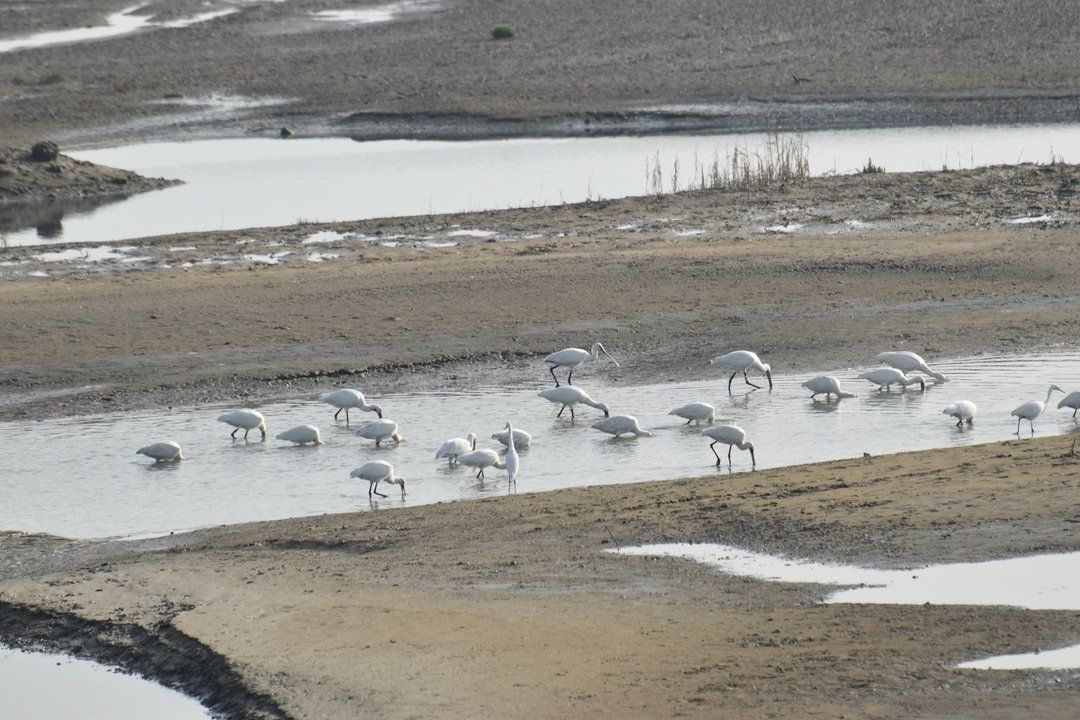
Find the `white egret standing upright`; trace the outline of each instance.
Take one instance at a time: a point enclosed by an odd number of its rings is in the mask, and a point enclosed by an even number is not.
[[[839,382],[836,377],[828,376],[819,376],[802,383],[802,386],[812,391],[811,399],[815,398],[817,394],[826,394],[827,401],[831,395],[835,395],[839,398],[855,398],[855,394],[844,391],[840,388]]]
[[[551,354],[544,358],[544,362],[551,364],[549,371],[555,382],[557,388],[561,386],[555,374],[555,367],[569,367],[568,384],[572,385],[572,375],[577,366],[587,361],[595,361],[599,359],[599,352],[603,352],[618,368],[620,364],[608,353],[601,343],[595,341],[590,352],[580,348],[567,348]]]
[[[504,459],[504,465],[508,475],[508,484],[515,484],[519,470],[519,457],[514,442],[507,443],[507,450]],[[508,438],[513,438],[513,429],[511,423],[509,421],[504,428],[508,434]]]
[[[1033,420],[1039,417],[1043,412],[1053,392],[1064,392],[1061,388],[1056,385],[1051,385],[1048,390],[1045,401],[1033,400],[1023,404],[1012,411],[1011,415],[1018,417],[1016,435],[1020,435],[1020,424],[1023,419],[1028,419],[1031,426],[1031,433],[1034,434]]]
[[[863,379],[877,385],[879,390],[890,391],[892,384],[899,384],[905,391],[908,385],[918,384],[921,390],[925,390],[925,381],[919,376],[910,377],[898,369],[890,367],[880,367],[863,373],[857,376],[857,379]]]
[[[231,434],[231,438],[235,439],[235,436],[239,429],[245,429],[244,439],[246,440],[251,429],[260,429],[263,441],[267,438],[268,432],[264,416],[258,411],[247,409],[240,409],[222,415],[217,418],[218,421],[231,425],[235,428]]]
[[[944,409],[942,413],[957,418],[956,426],[960,428],[965,421],[970,425],[973,425],[973,419],[977,411],[975,403],[965,400],[961,400],[953,403]]]
[[[568,386],[562,386],[541,391],[538,395],[551,402],[562,406],[556,417],[560,417],[568,407],[571,413],[571,420],[575,419],[574,405],[579,403],[591,406],[602,411],[605,417],[609,416],[609,408],[606,404],[594,401],[590,398],[586,392],[578,387]]]
[[[916,353],[908,351],[890,351],[880,353],[875,357],[880,361],[906,373],[915,371],[920,372],[942,383],[947,382],[946,376],[930,369],[924,359]]]
[[[1077,411],[1080,410],[1080,391],[1073,391],[1064,397],[1058,404],[1058,409],[1066,408],[1070,408],[1074,410],[1072,417],[1077,418]]]
[[[375,412],[380,419],[383,417],[381,406],[367,403],[364,394],[354,389],[339,389],[320,396],[320,401],[338,408],[334,416],[335,422],[343,409],[346,414],[347,426],[349,422],[349,409],[359,409],[366,412]]]
[[[401,492],[401,497],[405,498],[405,478],[394,474],[394,467],[389,463],[381,460],[369,462],[351,471],[350,476],[369,481],[369,498],[373,493],[382,497],[387,497],[386,495],[377,491],[378,484],[382,482],[399,485]]]
[[[753,369],[763,372],[768,380],[769,390],[773,389],[770,365],[762,362],[755,352],[741,350],[728,353],[711,359],[710,363],[726,370],[729,369],[733,371],[728,383],[728,390],[731,391],[731,384],[737,374],[742,371],[745,383],[760,390],[760,386],[749,381],[747,371]]]
[[[752,467],[756,467],[756,461],[754,445],[747,438],[747,433],[741,428],[735,425],[729,425],[725,424],[703,429],[701,434],[713,440],[710,447],[716,457],[716,465],[721,465],[721,459],[714,447],[717,443],[728,444],[728,459],[730,468],[732,447],[737,447],[741,450],[749,450],[752,460]]]

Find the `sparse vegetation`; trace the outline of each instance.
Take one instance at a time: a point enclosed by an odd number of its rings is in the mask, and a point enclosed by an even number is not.
[[[859,171],[860,174],[875,174],[884,173],[885,171],[884,167],[873,163],[872,158],[868,158],[867,162]]]
[[[500,23],[500,24],[495,25],[491,32],[492,39],[499,40],[511,39],[515,37],[517,33],[516,27],[511,24]]]

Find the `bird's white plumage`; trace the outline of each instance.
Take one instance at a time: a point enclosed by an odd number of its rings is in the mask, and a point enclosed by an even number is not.
[[[363,393],[354,389],[342,388],[320,396],[320,401],[339,409],[334,418],[344,409],[348,421],[348,410],[357,409],[367,412],[376,412],[380,419],[382,415],[382,410],[378,405],[368,404]]]
[[[358,429],[355,434],[360,437],[375,440],[377,445],[382,441],[387,439],[391,439],[398,443],[404,442],[405,438],[398,431],[398,424],[394,421],[386,418],[382,418],[370,422]]]
[[[530,448],[532,439],[530,433],[519,429],[513,428],[514,445],[518,450]],[[491,439],[495,440],[504,445],[508,445],[508,439],[509,433],[505,430],[491,434]]]
[[[1064,397],[1057,405],[1058,409],[1069,408],[1074,410],[1073,416],[1076,418],[1077,410],[1080,410],[1080,391],[1073,391]]]
[[[965,400],[959,400],[946,407],[942,413],[957,418],[957,426],[966,421],[971,423],[977,411],[977,406],[973,402]]]
[[[579,387],[573,386],[561,386],[554,388],[550,388],[540,392],[539,396],[553,403],[562,405],[564,409],[569,406],[573,412],[573,406],[580,403],[593,407],[602,411],[605,415],[609,415],[609,409],[606,404],[594,401],[586,392]]]
[[[617,415],[596,420],[592,423],[591,427],[602,432],[618,437],[625,434],[630,435],[630,434],[642,437],[652,437],[653,433],[641,429],[638,421],[635,417],[627,415]]]
[[[840,386],[838,379],[832,376],[819,376],[802,383],[802,387],[809,389],[813,395],[822,394],[831,395],[835,395],[839,398],[851,398],[856,396],[852,393],[844,391]]]
[[[920,372],[940,382],[946,382],[947,378],[942,374],[932,370],[921,356],[911,351],[888,351],[877,354],[876,359],[905,373]]]
[[[702,422],[713,423],[715,416],[715,408],[710,404],[699,402],[694,402],[679,407],[669,412],[669,415],[677,416],[685,419],[689,422]]]
[[[143,447],[137,450],[136,454],[141,454],[151,458],[158,462],[166,462],[184,459],[180,445],[174,441],[161,441]]]
[[[925,383],[921,377],[917,376],[908,377],[903,371],[896,368],[890,367],[881,367],[859,374],[856,379],[863,379],[879,386],[879,389],[884,389],[888,390],[892,384],[898,384],[905,388],[910,385],[918,384],[925,391]]]
[[[458,463],[464,465],[478,469],[477,477],[482,477],[484,470],[491,466],[500,469],[505,468],[505,464],[500,461],[498,453],[494,450],[484,448],[475,450],[458,457]]]
[[[1020,426],[1022,420],[1027,419],[1031,425],[1032,434],[1034,432],[1033,421],[1039,417],[1044,411],[1047,403],[1049,403],[1051,396],[1054,392],[1063,392],[1057,385],[1051,385],[1048,390],[1045,401],[1034,400],[1024,403],[1013,410],[1010,415],[1018,417],[1017,426],[1017,434],[1019,434]]]
[[[470,432],[466,438],[452,438],[443,443],[437,451],[435,455],[435,459],[446,458],[452,462],[456,461],[459,456],[468,452],[474,448],[477,437],[475,433]]]
[[[710,364],[732,371],[732,375],[728,382],[728,386],[730,391],[732,381],[738,372],[742,372],[745,378],[750,370],[756,370],[765,374],[769,384],[769,388],[772,389],[771,366],[763,362],[755,352],[744,350],[737,350],[711,359]]]
[[[232,436],[235,437],[236,430],[243,429],[245,432],[245,439],[250,430],[259,429],[264,439],[266,438],[268,432],[264,416],[259,411],[248,409],[240,409],[219,416],[217,420],[232,426],[237,429],[233,431]]]
[[[300,425],[283,432],[277,435],[276,439],[301,445],[310,443],[314,445],[318,445],[322,444],[320,432],[316,426],[310,425]]]
[[[508,443],[506,453],[503,461],[508,477],[508,483],[515,483],[517,478],[520,466],[520,460],[514,443]],[[509,421],[504,428],[509,437],[513,437],[513,430],[512,425]]]
[[[731,460],[731,447],[737,447],[741,450],[748,450],[751,456],[752,464],[756,466],[755,449],[753,443],[749,441],[745,430],[733,424],[722,424],[701,430],[702,435],[711,439],[716,443],[726,444],[729,448],[728,452],[729,464]],[[721,460],[714,448],[710,445],[719,465]]]
[[[388,461],[371,461],[352,470],[349,476],[369,481],[369,497],[374,493],[386,497],[377,491],[378,483],[383,482],[400,486],[402,498],[405,496],[405,478],[394,474],[394,468]]]

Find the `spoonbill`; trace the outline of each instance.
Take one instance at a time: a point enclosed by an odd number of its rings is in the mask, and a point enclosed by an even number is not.
[[[225,414],[218,417],[217,420],[225,423],[235,428],[230,436],[234,439],[237,432],[241,429],[245,430],[244,440],[246,440],[251,429],[260,429],[263,441],[267,438],[268,432],[264,416],[258,411],[247,409],[240,409]]]
[[[322,445],[320,432],[318,428],[312,425],[299,425],[284,432],[277,435],[276,439],[294,443],[297,445],[304,445],[310,443],[313,445]]]
[[[863,373],[857,376],[857,379],[863,379],[879,386],[878,390],[891,391],[891,384],[898,384],[906,390],[907,386],[918,384],[921,390],[925,390],[925,383],[921,376],[908,377],[904,372],[892,367],[881,367]]]
[[[515,428],[513,431],[513,436],[515,448],[519,450],[531,447],[531,436],[528,432]],[[491,434],[491,439],[495,440],[506,446],[508,443],[509,433],[505,430]]]
[[[924,359],[916,353],[908,351],[891,351],[878,354],[876,359],[905,373],[915,371],[923,373],[941,383],[947,382],[946,376],[930,369]]]
[[[435,459],[447,458],[450,466],[456,463],[459,456],[475,449],[477,437],[475,433],[470,432],[466,438],[462,438],[458,437],[449,439],[440,446],[435,455]]]
[[[320,401],[338,408],[333,420],[337,420],[342,410],[345,410],[347,425],[349,422],[349,409],[357,409],[367,412],[375,412],[380,419],[383,417],[381,406],[367,403],[364,394],[354,389],[339,389],[320,396]]]
[[[505,468],[508,474],[508,484],[516,483],[516,479],[519,471],[519,457],[514,443],[508,443],[507,450],[503,462]],[[511,423],[508,421],[504,429],[507,433],[509,438],[513,438],[513,429]]]
[[[494,467],[498,469],[503,469],[507,467],[505,463],[499,460],[498,452],[486,448],[471,451],[458,457],[458,463],[464,465],[478,469],[476,476],[479,480],[484,478],[484,470],[489,467]]]
[[[747,372],[753,368],[764,373],[768,381],[769,389],[773,390],[773,384],[771,376],[771,365],[762,362],[756,353],[743,350],[738,350],[714,358],[709,362],[724,369],[733,371],[728,383],[728,390],[731,391],[731,384],[737,374],[741,371],[746,384],[759,389],[761,387],[749,381]]]
[[[595,361],[599,359],[599,353],[603,352],[618,368],[620,364],[609,354],[600,342],[594,342],[590,352],[580,348],[567,348],[548,355],[543,360],[552,366],[548,369],[556,383],[556,387],[561,387],[554,370],[559,367],[566,367],[571,368],[567,378],[568,384],[572,385],[572,375],[577,366],[587,361]]]
[[[177,461],[185,459],[180,445],[174,441],[167,441],[157,442],[143,447],[137,450],[135,454],[140,454],[154,459],[156,463]]]
[[[718,442],[728,445],[729,468],[732,462],[731,457],[733,447],[737,447],[741,450],[749,450],[752,461],[752,467],[756,467],[756,460],[754,446],[747,438],[747,433],[741,428],[732,424],[713,426],[702,430],[702,435],[713,439],[710,448],[716,457],[716,465],[721,465],[721,459],[714,447]]]
[[[693,422],[713,424],[715,416],[715,409],[711,404],[696,402],[684,405],[673,410],[667,414],[687,419],[686,426]]]
[[[630,434],[642,437],[653,437],[653,433],[640,428],[638,421],[635,417],[627,415],[618,415],[596,420],[591,425],[592,428],[609,434],[615,437],[625,434]]]
[[[605,417],[609,417],[609,408],[606,404],[598,402],[592,400],[585,391],[573,386],[562,386],[541,391],[538,395],[551,402],[562,406],[557,416],[561,418],[562,412],[569,407],[573,421],[574,417],[574,405],[580,403],[593,407],[602,411]]]
[[[942,413],[957,418],[956,426],[960,428],[965,421],[970,425],[973,424],[973,419],[977,410],[975,403],[965,400],[961,400],[953,403],[944,409]]]
[[[386,495],[377,491],[378,484],[382,482],[399,485],[401,493],[401,498],[405,498],[405,478],[394,474],[394,467],[388,462],[382,460],[369,462],[351,471],[350,476],[369,481],[369,498],[373,493],[382,497],[387,497]]]
[[[1018,417],[1016,434],[1019,435],[1020,431],[1020,424],[1023,419],[1028,419],[1031,426],[1031,433],[1034,434],[1033,420],[1039,417],[1043,412],[1053,392],[1064,392],[1061,388],[1056,385],[1051,385],[1048,390],[1045,401],[1032,400],[1023,404],[1012,411],[1011,415]]]
[[[1080,391],[1073,391],[1064,397],[1058,404],[1058,409],[1067,408],[1075,409],[1071,417],[1076,418],[1078,409],[1080,411]]]
[[[399,444],[405,441],[405,437],[397,432],[398,425],[394,420],[383,418],[367,423],[354,433],[360,437],[375,440],[376,447],[381,446],[381,441],[388,439],[394,440],[395,444]]]
[[[837,379],[831,376],[819,376],[802,383],[802,386],[812,391],[811,399],[815,398],[817,394],[826,394],[827,401],[831,395],[835,395],[839,398],[853,398],[857,395],[842,390]]]

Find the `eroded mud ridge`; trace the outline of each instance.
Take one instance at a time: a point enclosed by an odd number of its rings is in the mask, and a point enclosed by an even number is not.
[[[4,230],[5,216],[47,211],[50,203],[98,198],[119,197],[175,185],[176,181],[163,178],[147,178],[130,171],[97,165],[59,154],[50,159],[35,159],[29,149],[0,148],[0,230]]]

